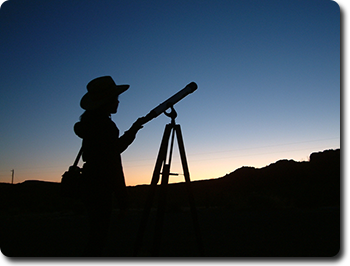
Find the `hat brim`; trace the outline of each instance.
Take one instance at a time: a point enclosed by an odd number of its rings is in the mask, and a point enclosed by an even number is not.
[[[96,100],[95,96],[94,98],[91,93],[87,92],[82,98],[80,102],[80,106],[85,110],[93,110],[98,108],[104,104],[105,103],[114,98],[115,98],[127,90],[130,86],[128,85],[117,85],[106,94],[106,96],[101,99]]]

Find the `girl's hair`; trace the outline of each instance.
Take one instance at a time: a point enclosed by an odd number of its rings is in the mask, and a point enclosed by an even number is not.
[[[97,110],[85,110],[83,114],[80,117],[80,121],[89,120],[94,118],[99,117],[106,115],[106,116],[111,117],[111,114],[106,114],[108,113],[104,112],[100,109],[95,109]]]

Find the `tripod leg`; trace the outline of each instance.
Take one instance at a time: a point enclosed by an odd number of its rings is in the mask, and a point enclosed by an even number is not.
[[[166,205],[166,200],[167,188],[169,180],[170,166],[169,164],[164,164],[162,175],[160,192],[158,205],[157,214],[155,225],[155,232],[153,245],[152,252],[152,256],[158,256],[161,242],[163,228],[163,224]]]
[[[177,136],[177,140],[179,147],[179,151],[182,163],[184,174],[187,191],[190,205],[191,212],[193,223],[195,234],[199,250],[201,256],[204,256],[203,244],[199,226],[198,217],[195,205],[194,197],[192,192],[190,179],[188,166],[185,151],[184,144],[181,131],[180,125],[175,125],[176,134]]]
[[[171,131],[172,133],[169,153],[169,157],[167,162],[168,163],[164,162],[162,174],[160,193],[158,201],[158,205],[156,221],[155,226],[155,232],[153,246],[152,255],[154,256],[158,256],[162,237],[163,225],[164,217],[166,206],[167,187],[168,187],[170,171],[170,167],[172,158],[174,138],[175,132],[174,127],[175,123],[171,123]]]
[[[144,234],[147,224],[154,197],[157,186],[160,176],[161,169],[166,159],[167,152],[170,135],[172,127],[169,123],[165,128],[163,136],[158,155],[153,174],[149,192],[145,205],[143,214],[139,228],[136,240],[134,252],[134,256],[138,256],[137,255],[142,245],[143,238]]]

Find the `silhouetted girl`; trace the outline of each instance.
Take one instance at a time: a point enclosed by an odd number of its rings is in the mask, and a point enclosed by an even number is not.
[[[84,256],[101,256],[104,245],[107,237],[112,209],[112,205],[113,193],[117,198],[119,207],[122,212],[127,210],[127,195],[125,182],[120,154],[134,141],[137,131],[142,128],[143,118],[139,118],[123,136],[119,137],[119,131],[116,125],[111,119],[111,114],[116,114],[119,102],[118,96],[129,88],[129,85],[116,85],[110,76],[103,76],[95,79],[88,83],[87,88],[88,92],[82,97],[80,104],[82,108],[86,110],[81,117],[80,122],[76,123],[74,127],[74,131],[79,137],[83,139],[83,152],[82,156],[84,163],[83,169],[84,187],[84,194],[83,198],[87,209],[90,227],[90,233]]]

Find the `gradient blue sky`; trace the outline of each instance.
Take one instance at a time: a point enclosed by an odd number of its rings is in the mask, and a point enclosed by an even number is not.
[[[27,179],[35,179],[59,182],[62,174],[73,162],[82,142],[73,132],[73,126],[83,111],[78,104],[86,89],[86,84],[96,76],[111,75],[118,84],[130,84],[130,89],[120,97],[119,111],[113,118],[122,133],[139,117],[145,115],[154,107],[194,80],[199,89],[174,106],[178,113],[177,123],[181,124],[192,180],[218,178],[242,166],[262,167],[281,159],[307,160],[311,152],[340,148],[340,12],[338,4],[329,0],[253,1],[206,1],[202,0],[168,1],[74,1],[38,0],[30,1],[10,0],[2,4],[0,12],[0,182],[11,182],[11,169],[15,169],[15,182],[22,182]],[[170,120],[162,115],[149,123],[139,132],[136,140],[122,156],[127,185],[146,184],[150,182],[165,124]],[[177,153],[175,151],[171,172],[182,173]],[[183,176],[171,177],[172,182],[183,181]]]

